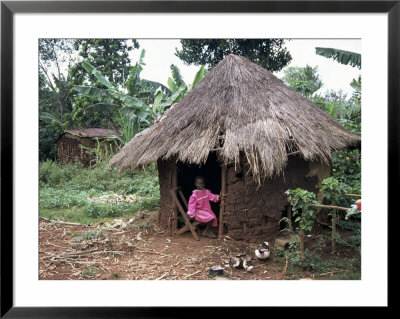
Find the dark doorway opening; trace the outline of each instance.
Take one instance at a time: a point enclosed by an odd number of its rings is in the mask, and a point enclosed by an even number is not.
[[[180,162],[177,163],[177,185],[181,188],[184,195],[187,201],[189,201],[189,197],[191,196],[192,192],[195,188],[194,181],[196,176],[203,176],[205,181],[205,187],[210,190],[214,194],[220,194],[221,188],[221,167],[218,161],[215,152],[211,152],[205,164],[199,165],[191,164],[187,164]],[[212,210],[219,221],[219,216],[220,202],[216,203],[210,202]],[[181,220],[179,224],[182,224]]]

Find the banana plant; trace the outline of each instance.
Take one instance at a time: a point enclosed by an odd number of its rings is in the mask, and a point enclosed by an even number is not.
[[[100,83],[104,85],[106,88],[101,88],[85,86],[74,86],[74,90],[83,95],[90,95],[98,98],[100,102],[86,108],[103,113],[110,123],[112,127],[118,131],[116,123],[122,124],[123,132],[123,141],[128,142],[142,127],[150,124],[155,115],[151,107],[139,98],[130,95],[123,92],[105,78],[96,68],[86,61],[82,61],[83,68],[90,74],[94,75]],[[136,67],[140,64],[136,64]]]
[[[81,62],[83,67],[89,74],[94,75],[104,88],[85,86],[74,86],[74,90],[83,95],[90,95],[98,98],[99,103],[94,104],[87,107],[104,114],[109,121],[114,130],[118,126],[122,128],[123,141],[127,142],[142,129],[151,125],[158,115],[162,114],[173,104],[178,102],[186,94],[192,90],[195,86],[205,75],[205,69],[202,65],[191,84],[186,84],[183,80],[179,70],[176,66],[171,65],[172,78],[168,78],[168,87],[153,81],[141,79],[140,75],[145,64],[143,60],[145,53],[143,49],[137,63],[132,67],[124,89],[122,90],[107,80],[96,68],[86,61]]]
[[[339,63],[346,65],[350,65],[357,68],[361,69],[361,54],[349,51],[332,48],[330,48],[316,47],[316,54],[320,55],[324,57],[333,59]]]
[[[201,66],[197,72],[191,84],[186,84],[183,80],[179,68],[172,64],[170,67],[172,75],[172,79],[170,76],[167,81],[169,89],[173,93],[168,96],[161,96],[159,92],[155,92],[158,94],[158,102],[156,105],[156,99],[152,110],[156,109],[159,115],[161,114],[173,104],[178,102],[188,93],[204,78],[206,71],[204,66]]]

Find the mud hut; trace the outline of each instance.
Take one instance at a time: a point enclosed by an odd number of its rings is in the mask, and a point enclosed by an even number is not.
[[[84,166],[88,166],[95,156],[89,149],[93,149],[97,147],[100,142],[100,151],[105,153],[107,147],[107,153],[111,150],[116,153],[121,143],[117,138],[119,134],[114,130],[99,128],[88,128],[90,129],[68,130],[64,131],[57,139],[58,159],[61,164],[76,162],[81,162]],[[85,147],[81,147],[82,144]]]
[[[219,220],[219,235],[226,234],[235,239],[253,238],[259,235],[266,239],[273,239],[279,232],[279,221],[286,213],[288,204],[285,190],[298,187],[314,191],[319,188],[323,179],[330,175],[331,152],[361,145],[360,137],[348,131],[329,115],[286,85],[269,71],[242,57],[231,54],[226,57],[209,72],[195,88],[145,132],[133,138],[109,163],[123,170],[129,167],[133,169],[156,162],[158,168],[161,198],[159,213],[159,226],[175,230],[180,227],[177,209],[171,197],[170,190],[180,186],[187,199],[194,187],[194,176],[201,175],[205,176],[206,187],[215,193],[227,193],[226,200],[212,207]]]

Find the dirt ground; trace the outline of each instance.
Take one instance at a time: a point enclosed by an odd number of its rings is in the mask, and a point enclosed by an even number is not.
[[[107,224],[103,222],[92,225],[71,225],[40,220],[39,280],[195,280],[219,280],[223,279],[240,280],[266,280],[289,279],[283,271],[283,266],[274,262],[273,255],[267,260],[258,260],[253,253],[257,244],[240,241],[235,241],[228,237],[212,239],[203,237],[198,230],[200,241],[195,241],[189,231],[180,236],[168,236],[167,232],[156,227],[157,212],[142,211],[136,214],[134,219],[129,222],[125,221],[119,226]],[[252,257],[251,264],[255,267],[250,271],[228,267],[224,264],[238,254],[245,254]],[[209,268],[219,266],[224,268],[224,276],[209,276]],[[306,279],[312,279],[313,274],[305,274]]]
[[[281,274],[271,259],[264,261],[256,260],[254,254],[255,244],[235,241],[228,237],[212,239],[203,237],[198,230],[200,241],[195,241],[190,232],[177,237],[171,236],[156,226],[157,212],[144,212],[138,213],[138,219],[124,229],[106,227],[100,223],[91,226],[83,225],[70,225],[40,221],[39,280],[80,280],[84,279],[107,280],[134,280],[145,279],[156,280],[227,279],[260,279],[264,280],[275,279],[283,279]],[[224,263],[237,254],[246,254],[253,257],[252,263],[254,267],[252,271],[225,267]],[[216,266],[224,267],[224,273],[223,277],[214,277],[209,275],[209,268]]]

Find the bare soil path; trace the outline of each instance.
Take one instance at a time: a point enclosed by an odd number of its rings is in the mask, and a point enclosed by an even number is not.
[[[139,212],[135,221],[120,227],[106,227],[103,222],[91,226],[83,225],[72,225],[53,223],[45,221],[40,221],[39,280],[81,280],[85,279],[104,280],[195,280],[203,279],[210,280],[216,279],[257,280],[285,279],[281,267],[275,264],[272,259],[266,261],[252,260],[253,270],[249,272],[243,269],[224,268],[224,277],[210,277],[209,268],[215,266],[224,267],[224,263],[237,254],[245,254],[254,257],[255,244],[235,241],[228,237],[213,239],[202,237],[199,231],[200,241],[195,241],[189,232],[179,237],[170,236],[156,227],[157,212],[145,212]]]

